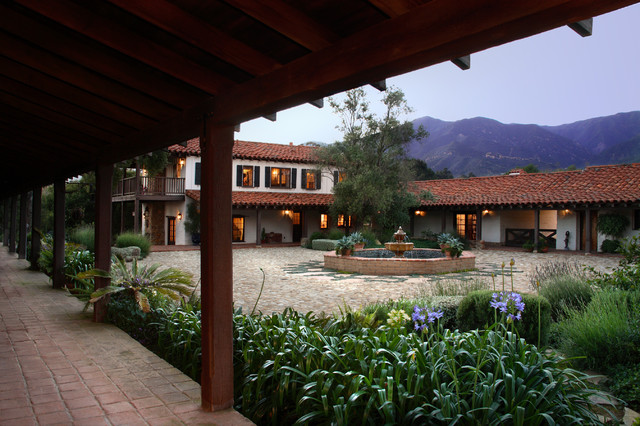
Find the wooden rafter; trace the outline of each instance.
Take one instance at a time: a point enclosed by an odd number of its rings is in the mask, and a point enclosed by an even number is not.
[[[213,95],[219,92],[223,88],[233,84],[233,82],[195,62],[128,29],[124,26],[113,22],[69,1],[58,0],[54,3],[48,0],[15,0],[19,3],[77,32],[176,78]]]
[[[241,42],[212,26],[198,19],[171,3],[161,0],[155,0],[151,3],[145,0],[109,0],[121,8],[147,21],[209,53],[254,75],[261,75],[269,72],[281,66],[278,62]]]
[[[334,42],[339,38],[329,30],[295,8],[280,0],[256,0],[252,1],[242,0],[225,0],[226,2],[278,32],[312,51],[320,50],[329,46]]]

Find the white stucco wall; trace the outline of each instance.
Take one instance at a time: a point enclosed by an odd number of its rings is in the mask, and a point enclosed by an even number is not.
[[[433,232],[437,234],[441,232],[442,222],[442,216],[443,212],[439,211],[426,211],[425,216],[414,216],[414,238],[422,238],[423,236],[422,231],[429,231]]]
[[[493,243],[501,243],[501,217],[500,212],[494,211],[490,211],[483,214],[482,219],[482,227],[481,236],[483,241]]]
[[[165,202],[165,215],[164,219],[165,239],[165,244],[167,244],[169,235],[168,228],[168,222],[167,217],[176,217],[176,227],[175,244],[178,245],[191,244],[190,237],[187,243],[184,226],[184,218],[186,213],[185,204],[184,202]],[[182,213],[182,220],[177,219],[178,213]]]
[[[568,250],[577,250],[579,246],[579,236],[578,229],[579,215],[575,212],[571,210],[557,210],[557,224],[556,228],[557,230],[556,249],[564,249],[565,245],[564,241],[566,237],[565,235],[568,230],[569,232]]]

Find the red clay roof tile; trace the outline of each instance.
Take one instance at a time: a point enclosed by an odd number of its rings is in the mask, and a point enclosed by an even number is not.
[[[312,207],[328,207],[333,201],[333,194],[309,193],[279,192],[236,191],[233,191],[232,196],[233,206],[237,208],[246,207],[283,208]],[[200,201],[200,190],[187,190],[185,195],[197,201]]]
[[[624,165],[613,165],[588,167],[584,170],[560,172],[494,176],[473,178],[424,181],[414,182],[412,186],[414,192],[418,193],[424,190],[429,190],[438,198],[434,202],[421,202],[425,206],[492,206],[557,205],[579,203],[628,203],[640,201],[640,163]]]
[[[271,143],[243,141],[236,140],[233,149],[233,158],[252,160],[275,161],[302,163],[310,163],[315,161],[314,153],[316,148],[312,146],[296,145],[287,145]],[[178,155],[187,155],[200,156],[199,138],[195,138],[186,142],[187,146],[177,145],[173,145],[168,148],[170,153]]]

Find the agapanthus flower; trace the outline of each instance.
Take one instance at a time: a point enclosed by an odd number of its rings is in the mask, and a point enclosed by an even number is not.
[[[422,308],[416,305],[412,314],[412,319],[414,322],[414,327],[416,331],[426,331],[429,324],[433,324],[435,321],[443,316],[443,311],[441,310],[436,311],[435,309],[424,307]]]
[[[520,294],[515,292],[509,292],[503,291],[499,293],[493,293],[490,305],[493,308],[498,310],[502,313],[507,314],[507,323],[510,323],[516,320],[521,320],[525,305]]]

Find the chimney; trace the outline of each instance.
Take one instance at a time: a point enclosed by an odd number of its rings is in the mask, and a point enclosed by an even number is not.
[[[293,146],[293,142],[290,142],[289,145],[292,146]]]

